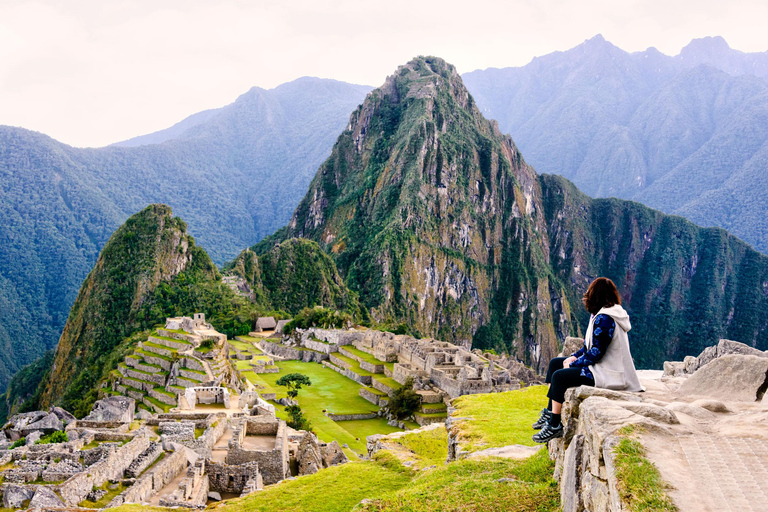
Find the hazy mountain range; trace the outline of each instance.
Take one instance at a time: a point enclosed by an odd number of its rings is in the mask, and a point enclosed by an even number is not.
[[[305,77],[268,91],[255,87],[229,106],[197,113],[170,128],[99,149],[73,149],[46,136],[18,128],[0,127],[0,284],[0,390],[16,370],[55,345],[79,287],[111,233],[131,214],[154,202],[164,202],[191,224],[191,231],[218,265],[288,222],[314,174],[370,87]],[[486,116],[498,120],[502,131],[510,134],[536,171],[563,174],[590,195],[632,198],[671,213],[680,213],[701,224],[726,227],[763,251],[768,247],[768,228],[764,219],[768,136],[766,131],[768,56],[731,50],[721,38],[696,39],[674,58],[652,49],[637,53],[625,53],[598,36],[571,50],[540,57],[523,67],[477,71],[463,75],[467,87]]]
[[[747,54],[730,49],[721,37],[694,40],[673,58],[653,49],[629,54],[597,36],[575,48],[537,58],[520,68],[490,69],[464,74],[464,80],[485,115],[498,121],[502,132],[511,134],[530,164],[539,172],[561,174],[574,182],[582,191],[594,197],[618,197],[636,200],[665,212],[682,215],[701,225],[724,227],[764,252],[768,252],[768,223],[764,214],[768,209],[768,99],[768,53]]]

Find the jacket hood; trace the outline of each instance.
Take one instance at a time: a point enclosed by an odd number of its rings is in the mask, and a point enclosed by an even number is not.
[[[602,308],[597,314],[605,314],[611,316],[619,327],[620,327],[626,332],[630,332],[631,326],[628,313],[624,309],[621,305],[615,305],[608,308]]]

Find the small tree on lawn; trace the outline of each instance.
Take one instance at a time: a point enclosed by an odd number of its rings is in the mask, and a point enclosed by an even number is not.
[[[275,382],[278,385],[288,387],[288,396],[293,399],[296,399],[298,392],[302,385],[307,386],[311,386],[311,381],[307,376],[297,373],[292,373],[283,376]]]
[[[413,380],[410,376],[406,381],[404,385],[394,391],[388,402],[387,409],[392,415],[401,420],[410,416],[417,411],[421,403],[421,396],[413,390]]]
[[[275,382],[278,385],[288,387],[288,397],[294,400],[298,397],[298,392],[302,386],[311,386],[311,381],[307,376],[297,373],[292,373],[283,376]],[[291,427],[297,430],[311,430],[311,424],[304,415],[299,405],[288,405],[285,410],[289,417],[286,423]]]

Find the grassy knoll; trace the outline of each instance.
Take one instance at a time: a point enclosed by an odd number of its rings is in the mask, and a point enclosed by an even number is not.
[[[220,512],[348,512],[363,499],[376,497],[399,490],[409,483],[411,476],[410,472],[402,468],[371,462],[351,462],[346,464],[325,469],[313,475],[305,476],[273,486],[245,498],[233,500],[209,507],[213,510]]]
[[[533,445],[531,424],[536,421],[541,410],[547,403],[546,392],[548,386],[532,386],[518,390],[501,393],[468,395],[457,398],[453,403],[457,410],[455,417],[467,417],[472,419],[458,422],[454,428],[459,428],[462,448],[471,451],[514,444]]]
[[[559,510],[559,491],[556,483],[552,480],[553,464],[543,450],[525,461],[514,461],[506,459],[490,458],[463,460],[430,470],[421,472],[405,487],[373,501],[358,509],[370,512],[408,512],[489,511],[520,512],[554,512]]]
[[[348,444],[351,449],[358,453],[366,453],[365,436],[377,433],[385,434],[398,430],[387,425],[383,419],[336,422],[325,416],[323,409],[336,414],[362,414],[378,411],[377,407],[359,396],[359,384],[320,364],[294,361],[281,361],[277,363],[280,368],[280,373],[260,374],[256,375],[276,391],[278,399],[287,396],[287,388],[276,385],[276,381],[283,375],[290,373],[300,373],[309,377],[312,382],[312,386],[301,388],[298,399],[300,406],[312,424],[313,429],[320,439],[327,442],[336,440],[341,444]],[[285,418],[282,406],[276,405],[277,416]],[[246,377],[250,379],[253,372],[245,372]]]
[[[346,351],[356,356],[361,358],[362,360],[375,365],[384,365],[384,362],[376,358],[372,355],[362,351],[358,349],[351,345],[342,347]]]

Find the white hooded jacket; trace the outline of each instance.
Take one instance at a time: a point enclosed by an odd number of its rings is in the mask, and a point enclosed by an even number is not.
[[[595,387],[608,389],[634,392],[645,391],[645,388],[641,385],[631,356],[627,334],[631,327],[628,314],[619,304],[608,308],[603,308],[597,313],[608,315],[613,318],[616,326],[612,340],[601,359],[596,364],[588,366],[595,380]],[[596,315],[592,315],[585,338],[585,345],[587,350],[592,348],[592,334]]]

